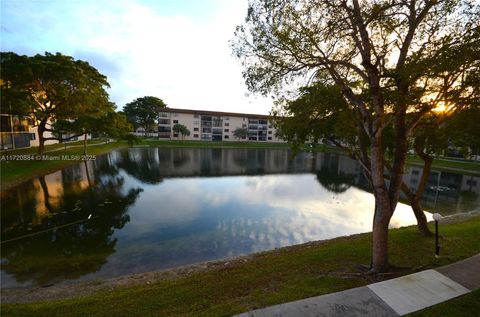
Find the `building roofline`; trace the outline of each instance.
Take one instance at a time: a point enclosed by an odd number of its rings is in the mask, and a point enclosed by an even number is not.
[[[227,116],[236,117],[250,117],[255,118],[270,119],[273,118],[269,115],[253,114],[243,113],[227,112],[213,111],[205,110],[183,109],[174,108],[170,108],[166,107],[168,108],[163,108],[158,111],[160,112],[181,113],[205,115]]]

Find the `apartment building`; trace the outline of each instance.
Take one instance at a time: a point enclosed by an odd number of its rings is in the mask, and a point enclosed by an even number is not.
[[[32,142],[35,142],[38,138],[35,130],[31,127],[32,123],[30,118],[23,116],[12,115],[4,114],[0,114],[0,150],[23,148],[32,146]]]
[[[278,137],[270,117],[266,115],[251,114],[196,110],[165,108],[158,113],[158,137],[162,139],[176,139],[182,137],[173,132],[174,124],[181,124],[187,127],[190,132],[190,136],[185,136],[184,140],[221,141],[248,141],[271,142],[285,142],[282,138]],[[239,140],[234,137],[234,131],[239,128],[243,128],[248,130],[248,136]]]
[[[0,150],[20,149],[21,148],[35,147],[39,146],[38,125],[37,127],[31,117],[6,114],[0,114]],[[83,140],[83,136],[84,135],[72,138],[64,142],[71,142],[79,140]],[[53,140],[46,140],[45,145],[55,144],[60,142],[54,138]],[[52,132],[48,131],[44,131],[44,137],[49,138],[53,136]],[[87,139],[91,139],[91,135],[87,134]],[[63,135],[64,139],[72,135]]]

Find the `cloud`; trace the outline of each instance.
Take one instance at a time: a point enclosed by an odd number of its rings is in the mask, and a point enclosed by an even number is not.
[[[31,2],[26,2],[27,12],[17,13],[22,9],[19,4],[8,9],[13,17],[8,21],[20,27],[15,35],[15,41],[10,41],[13,48],[32,48],[41,53],[46,50],[53,52],[59,51],[88,61],[109,77],[111,98],[120,106],[138,97],[152,95],[160,97],[171,107],[241,112],[268,113],[272,100],[261,98],[247,97],[239,62],[232,56],[228,42],[232,38],[235,26],[241,23],[246,13],[246,3],[239,1],[222,1],[214,0],[205,2],[206,9],[197,14],[191,11],[185,11],[188,2],[182,1],[176,9],[173,2],[162,2],[122,0],[109,1],[61,2],[45,3],[41,6]],[[24,15],[29,21],[22,20]]]

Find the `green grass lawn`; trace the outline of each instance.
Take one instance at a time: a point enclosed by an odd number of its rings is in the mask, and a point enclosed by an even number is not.
[[[432,169],[449,170],[458,170],[467,173],[471,173],[478,174],[480,171],[480,162],[469,161],[465,160],[457,160],[449,159],[435,158],[432,165]],[[407,163],[412,165],[416,165],[423,166],[423,161],[419,158],[415,156],[409,156],[407,159]]]
[[[369,284],[378,280],[360,274],[359,264],[368,264],[370,257],[371,234],[362,234],[353,236],[338,238],[321,243],[310,243],[256,254],[247,261],[239,260],[204,271],[193,273],[183,276],[171,277],[149,284],[130,286],[122,286],[109,290],[103,290],[87,296],[65,300],[24,304],[2,304],[2,315],[7,316],[227,316],[253,309],[338,291]],[[480,217],[478,216],[461,223],[441,225],[442,256],[437,260],[434,256],[434,238],[420,236],[415,227],[390,230],[390,261],[394,266],[422,269],[432,268],[454,262],[468,257],[480,252]],[[469,299],[459,299],[458,309],[466,316],[472,316],[479,311],[472,305],[462,306],[462,302]],[[478,299],[478,292],[468,296]],[[414,270],[407,270],[400,274],[410,274]]]
[[[48,152],[63,149],[66,147],[82,147],[84,142],[82,139],[81,141],[77,141],[62,143],[50,144],[45,146],[45,151]],[[30,147],[28,148],[24,148],[12,150],[7,150],[1,151],[2,155],[12,155],[33,154],[37,154],[38,150],[38,147]],[[89,146],[98,144],[105,143],[105,140],[99,139],[92,140],[87,140],[87,145]]]
[[[147,139],[142,139],[141,145],[145,145],[163,147],[191,147],[196,148],[200,147],[205,148],[271,148],[286,149],[290,149],[290,145],[287,143],[265,142],[259,142],[221,141],[195,141],[169,140]],[[321,148],[325,148],[326,146],[317,145],[316,147]]]

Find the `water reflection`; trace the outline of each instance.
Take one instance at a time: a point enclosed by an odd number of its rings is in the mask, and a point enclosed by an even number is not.
[[[115,229],[122,229],[130,219],[127,210],[135,201],[141,191],[139,188],[131,188],[123,193],[125,180],[103,164],[109,157],[103,157],[97,162],[87,162],[37,179],[31,182],[24,183],[2,197],[2,270],[15,277],[17,284],[26,282],[40,285],[57,282],[67,279],[75,279],[89,273],[98,271],[106,262],[108,257],[115,252],[116,238],[112,237]],[[110,173],[110,177],[104,177]]]
[[[133,148],[112,153],[33,180],[2,194],[1,211],[2,249],[2,287],[56,283],[72,280],[79,281],[158,269],[255,252],[283,246],[367,231],[371,229],[373,198],[368,192],[368,184],[356,162],[347,157],[330,154],[301,153],[291,161],[287,150],[241,149],[179,149]],[[439,193],[437,205],[452,211],[468,211],[479,207],[479,177],[433,171],[428,187],[439,184],[450,190]],[[415,223],[413,214],[408,206],[400,203],[391,222],[392,227]],[[414,189],[419,168],[411,168],[404,181]],[[425,196],[427,207],[431,200],[432,192],[429,188]]]

